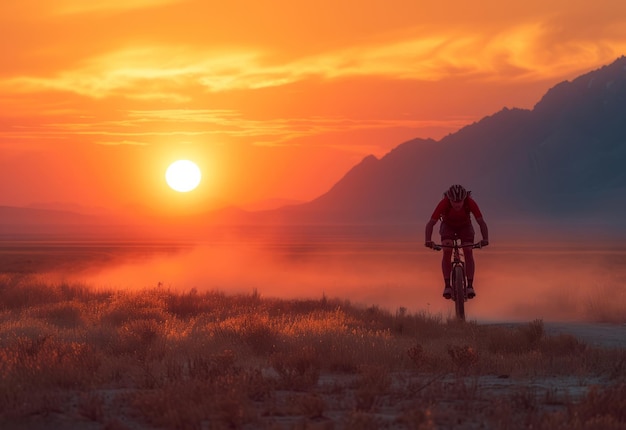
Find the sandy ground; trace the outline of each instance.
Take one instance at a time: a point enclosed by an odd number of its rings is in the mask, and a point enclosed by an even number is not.
[[[544,327],[548,335],[561,334],[569,334],[592,346],[607,348],[626,348],[626,324],[619,325],[611,324],[568,322],[559,323],[555,322],[544,322]]]
[[[568,334],[591,346],[603,348],[626,348],[626,324],[610,324],[579,322],[548,322],[544,321],[543,324],[546,334],[551,335]],[[515,327],[528,324],[528,322],[518,323],[520,322],[500,322],[489,324],[500,325],[510,327]]]

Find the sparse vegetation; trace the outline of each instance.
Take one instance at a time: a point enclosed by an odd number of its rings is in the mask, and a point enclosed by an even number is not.
[[[492,428],[519,428],[626,429],[626,350],[593,348],[568,335],[548,336],[540,319],[514,327],[481,325],[446,320],[439,315],[411,314],[404,308],[391,313],[377,307],[363,308],[338,299],[288,300],[264,298],[258,293],[228,296],[219,292],[176,293],[160,288],[136,292],[96,291],[82,285],[50,284],[19,275],[0,276],[0,428],[19,428],[39,417],[58,418],[75,429],[93,423],[109,429],[152,428],[183,429],[218,428],[361,428],[463,428],[482,421]]]

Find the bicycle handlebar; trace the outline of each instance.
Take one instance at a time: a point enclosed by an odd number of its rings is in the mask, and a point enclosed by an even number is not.
[[[455,243],[454,245],[433,244],[432,249],[438,251],[442,250],[444,248],[450,248],[452,249],[457,248],[461,248],[470,247],[474,249],[478,249],[482,248],[481,242],[478,242],[473,244],[464,246]]]

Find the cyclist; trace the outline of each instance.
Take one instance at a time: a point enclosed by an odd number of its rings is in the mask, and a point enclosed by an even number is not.
[[[454,184],[446,191],[443,198],[436,207],[425,229],[425,246],[431,248],[434,244],[432,237],[433,229],[437,222],[441,219],[440,232],[442,245],[453,245],[454,238],[459,238],[462,245],[471,245],[463,247],[467,280],[467,294],[470,299],[476,296],[473,283],[474,279],[475,265],[472,250],[475,232],[471,220],[471,214],[473,214],[480,228],[482,237],[481,246],[489,245],[488,236],[488,227],[476,202],[470,197],[471,191],[467,191],[462,185]],[[452,266],[451,259],[452,249],[443,247],[442,270],[445,283],[443,297],[447,299],[451,299],[452,291],[450,281],[450,275]]]

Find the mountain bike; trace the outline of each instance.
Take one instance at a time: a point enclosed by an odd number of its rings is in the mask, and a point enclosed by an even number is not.
[[[450,279],[452,291],[452,299],[455,304],[456,317],[460,320],[465,321],[465,303],[468,299],[467,294],[467,282],[464,258],[460,239],[454,239],[453,245],[434,244],[432,248],[434,250],[439,251],[445,248],[453,248],[451,276]],[[468,245],[475,249],[482,247],[480,242]]]

